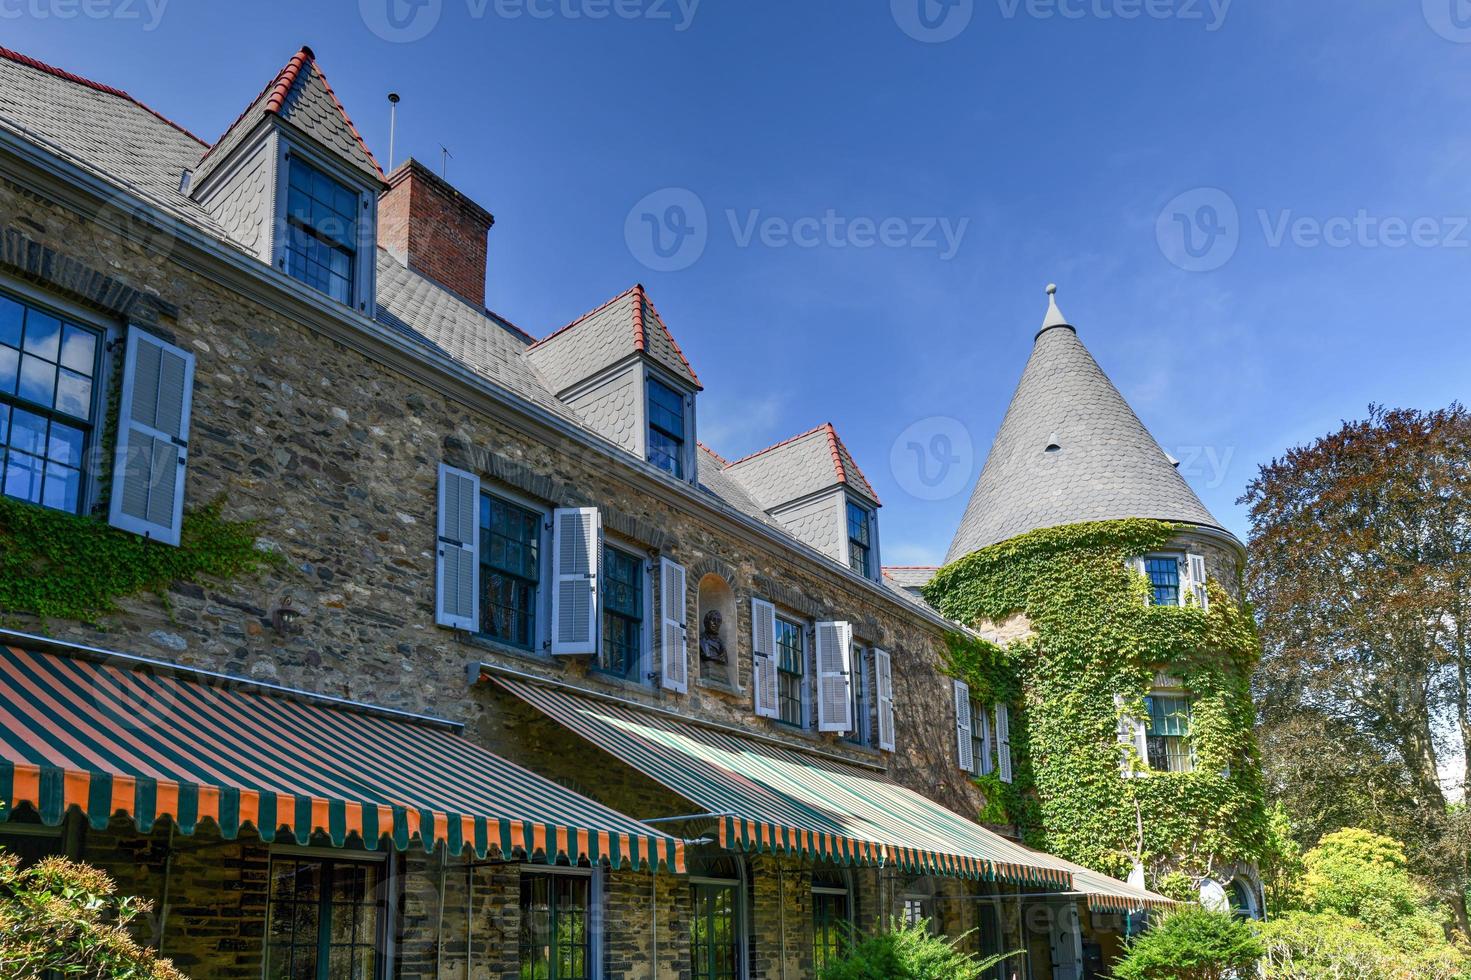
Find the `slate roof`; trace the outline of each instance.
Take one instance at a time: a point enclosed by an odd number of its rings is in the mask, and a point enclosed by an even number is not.
[[[930,582],[938,570],[938,566],[884,566],[882,570],[883,577],[886,583],[901,589],[910,590],[917,590],[922,588]]]
[[[333,91],[309,47],[303,47],[287,63],[220,139],[200,158],[194,178],[196,185],[204,180],[258,125],[268,115],[274,115],[376,181],[384,181],[383,172]]]
[[[987,546],[1036,529],[1080,522],[1134,517],[1160,519],[1220,529],[1220,523],[1212,516],[1059,312],[1053,302],[946,558],[948,563]],[[1057,451],[1046,451],[1055,439]]]
[[[529,351],[529,357],[559,396],[579,383],[635,353],[643,353],[696,389],[702,388],[698,378],[648,297],[643,284],[636,284],[628,290],[535,343]]]
[[[770,510],[841,484],[877,506],[880,502],[875,492],[856,464],[830,422],[728,464],[723,472],[738,482],[763,509]]]

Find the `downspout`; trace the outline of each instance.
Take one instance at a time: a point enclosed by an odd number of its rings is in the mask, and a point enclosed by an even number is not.
[[[172,863],[174,852],[174,840],[176,824],[171,818],[169,822],[169,831],[165,861],[162,890],[159,906],[159,927],[156,951],[160,957],[164,952],[164,941],[168,916]]]

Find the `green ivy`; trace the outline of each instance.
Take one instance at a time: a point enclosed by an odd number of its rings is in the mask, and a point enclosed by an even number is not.
[[[255,522],[232,522],[222,518],[223,498],[184,515],[180,546],[166,546],[116,529],[95,518],[62,512],[0,497],[0,614],[92,621],[116,609],[116,600],[147,591],[162,597],[173,582],[196,582],[204,578],[229,579],[280,564],[280,557],[256,548]]]
[[[967,624],[1001,623],[1020,613],[1028,617],[1033,635],[1006,648],[963,636],[951,639],[950,670],[982,698],[1020,705],[1011,722],[1015,781],[1010,787],[987,778],[988,805],[983,820],[1003,813],[1028,842],[1100,871],[1124,877],[1138,858],[1159,878],[1170,872],[1202,878],[1224,862],[1256,861],[1265,849],[1268,831],[1249,680],[1261,651],[1250,610],[1213,580],[1208,583],[1209,606],[1150,607],[1147,581],[1128,566],[1130,558],[1166,547],[1183,529],[1177,525],[1144,519],[1045,528],[984,549],[942,569],[925,590],[926,598],[945,614]],[[1117,729],[1121,712],[1139,718],[1155,672],[1163,670],[1180,679],[1193,698],[1192,737],[1197,766],[1192,773],[1150,773],[1127,778],[1121,771]]]

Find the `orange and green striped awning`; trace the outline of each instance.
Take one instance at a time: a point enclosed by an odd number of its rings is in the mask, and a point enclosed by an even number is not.
[[[91,650],[34,643],[0,648],[0,820],[29,803],[47,825],[56,825],[75,807],[99,830],[118,814],[130,816],[141,833],[166,816],[186,835],[208,821],[228,840],[250,826],[267,842],[284,835],[304,845],[320,834],[339,847],[353,837],[374,850],[385,836],[401,851],[415,844],[430,852],[442,843],[456,856],[468,847],[481,859],[490,853],[506,860],[608,862],[615,867],[661,867],[683,873],[683,843],[475,746],[454,724]]]
[[[1059,863],[990,832],[979,825],[882,776],[835,759],[692,723],[668,715],[492,673],[495,682],[565,727],[718,818],[721,847],[805,855],[841,863],[892,866],[911,873],[1013,881],[1020,884],[1071,887],[1071,873]]]

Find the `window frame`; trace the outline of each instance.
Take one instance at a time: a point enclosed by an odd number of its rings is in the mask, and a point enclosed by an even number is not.
[[[1144,555],[1140,560],[1140,568],[1149,586],[1149,604],[1154,607],[1173,608],[1184,607],[1184,583],[1183,564],[1188,560],[1185,555],[1171,552],[1159,552]],[[1175,565],[1174,603],[1160,603],[1158,593],[1160,587],[1156,585],[1150,569],[1151,562],[1166,562],[1171,562]]]
[[[875,576],[875,568],[878,558],[876,509],[845,493],[844,497],[843,520],[844,544],[846,563],[849,569],[865,578],[873,580]],[[855,510],[863,514],[863,527],[867,537],[867,544],[861,543],[853,536],[853,516]],[[864,550],[864,567],[860,569],[854,565],[855,544]]]
[[[590,665],[590,672],[601,677],[635,682],[641,684],[648,680],[647,676],[653,669],[651,662],[652,648],[652,631],[658,624],[654,624],[653,591],[653,573],[647,554],[641,554],[635,546],[613,538],[605,532],[602,544],[604,551],[602,571],[600,577],[600,611],[598,652]],[[634,562],[638,569],[639,601],[639,636],[632,660],[621,674],[602,667],[603,645],[606,641],[606,617],[610,615],[618,617],[623,614],[611,611],[605,592],[612,577],[606,554],[610,550]]]
[[[730,856],[736,869],[736,877],[721,877],[717,875],[692,871],[688,877],[691,900],[691,934],[689,943],[691,975],[697,977],[702,975],[694,963],[695,950],[693,923],[695,913],[695,894],[698,888],[723,888],[731,890],[735,898],[734,911],[734,928],[736,935],[737,970],[736,975],[743,980],[751,976],[750,960],[753,952],[750,930],[751,915],[750,900],[750,871],[744,859],[738,854]]]
[[[652,365],[645,364],[642,374],[643,387],[641,403],[640,434],[643,459],[656,469],[682,482],[694,482],[697,469],[696,458],[692,450],[695,443],[694,396],[683,386],[662,372],[655,370]],[[654,385],[660,386],[680,400],[684,433],[677,437],[665,428],[654,424],[652,408]],[[676,459],[680,472],[674,473],[652,460],[652,435],[655,431],[671,440],[679,438],[679,448]]]
[[[391,975],[396,952],[394,938],[396,931],[398,878],[400,871],[397,861],[387,854],[320,846],[277,845],[269,848],[266,890],[266,910],[261,952],[261,977],[268,978],[271,959],[271,926],[276,904],[272,896],[273,869],[278,858],[314,861],[325,865],[352,864],[376,866],[378,873],[376,889],[366,897],[376,905],[378,918],[373,943],[375,954],[374,980],[387,980]],[[320,906],[331,906],[331,887],[323,889],[318,901]],[[318,920],[318,934],[330,934],[330,916]],[[323,969],[321,959],[322,941],[319,937],[317,970],[320,975]],[[381,891],[382,898],[379,902],[376,897]]]
[[[376,187],[365,186],[366,177],[304,142],[295,141],[279,129],[272,136],[275,141],[275,199],[270,250],[272,266],[289,280],[328,302],[354,310],[370,318],[376,316],[376,277],[378,196]],[[291,161],[297,157],[356,195],[358,200],[357,239],[353,268],[351,300],[345,303],[289,273],[287,256],[289,219],[288,211]]]
[[[476,570],[481,621],[472,635],[476,641],[522,656],[533,656],[539,659],[549,656],[551,588],[551,509],[539,502],[494,483],[482,479],[480,504],[488,497],[537,515],[539,531],[538,548],[538,575],[534,605],[535,625],[532,646],[526,647],[484,632],[483,625],[486,613],[484,572],[489,568],[488,550],[482,547]],[[477,506],[477,533],[485,533],[479,524],[480,506]]]
[[[805,731],[811,723],[810,698],[810,686],[815,682],[811,665],[813,641],[810,635],[810,626],[805,620],[785,615],[778,609],[775,614],[775,648],[773,652],[774,667],[777,677],[777,714],[774,720],[785,727]],[[802,645],[799,660],[802,670],[798,676],[783,668],[782,625],[790,627],[801,640]],[[793,700],[783,689],[783,680],[793,676],[797,677],[798,696],[796,700],[800,709],[800,718],[795,722],[783,716],[783,706]]]
[[[518,972],[522,970],[524,914],[520,893],[522,883],[527,876],[554,878],[579,878],[587,881],[588,895],[585,929],[587,939],[586,952],[589,979],[598,980],[604,976],[603,964],[604,946],[604,894],[602,869],[597,867],[578,867],[563,865],[521,863],[518,868],[517,903],[518,922],[516,939],[517,967]],[[550,980],[560,980],[553,969]],[[555,937],[555,913],[551,913]]]
[[[1162,774],[1184,774],[1196,771],[1196,753],[1193,734],[1193,710],[1195,698],[1188,692],[1176,689],[1152,689],[1144,698],[1145,764],[1150,772]],[[1155,701],[1162,699],[1183,703],[1185,710],[1184,734],[1158,735],[1154,734]],[[1165,768],[1156,767],[1155,739],[1160,741],[1159,750],[1164,753]],[[1182,768],[1176,768],[1172,763],[1183,759],[1186,765]]]
[[[849,700],[853,723],[849,731],[839,737],[847,744],[868,747],[872,746],[872,727],[870,715],[873,709],[872,693],[873,681],[868,672],[869,654],[872,647],[855,638],[850,645]]]
[[[813,968],[819,971],[828,964],[827,955],[843,955],[845,950],[851,950],[855,920],[855,892],[851,873],[845,868],[832,868],[829,873],[830,877],[841,877],[844,885],[819,884],[816,880],[818,872],[814,869],[812,886]],[[841,919],[829,919],[826,932],[837,932],[836,943],[818,943],[822,936],[819,930],[819,898],[842,898],[844,905],[844,914]],[[829,950],[820,961],[818,954],[820,947]]]
[[[972,749],[973,753],[971,775],[978,777],[992,775],[996,770],[996,748],[994,726],[992,720],[994,705],[985,703],[972,696],[969,701]]]
[[[0,445],[0,494],[3,494],[5,459],[14,407],[45,417],[48,423],[57,420],[84,431],[76,511],[65,511],[38,502],[32,505],[83,516],[92,513],[102,501],[104,488],[99,477],[117,441],[117,420],[109,409],[111,395],[120,387],[116,377],[121,352],[115,350],[124,331],[124,322],[100,315],[11,277],[0,277],[0,295],[59,319],[64,327],[68,323],[94,332],[97,336],[88,420],[83,422],[54,407],[42,408],[19,396],[19,373],[22,362],[17,362],[17,387],[15,393],[0,395],[0,405],[7,406],[6,442]],[[12,496],[19,502],[32,503]]]

